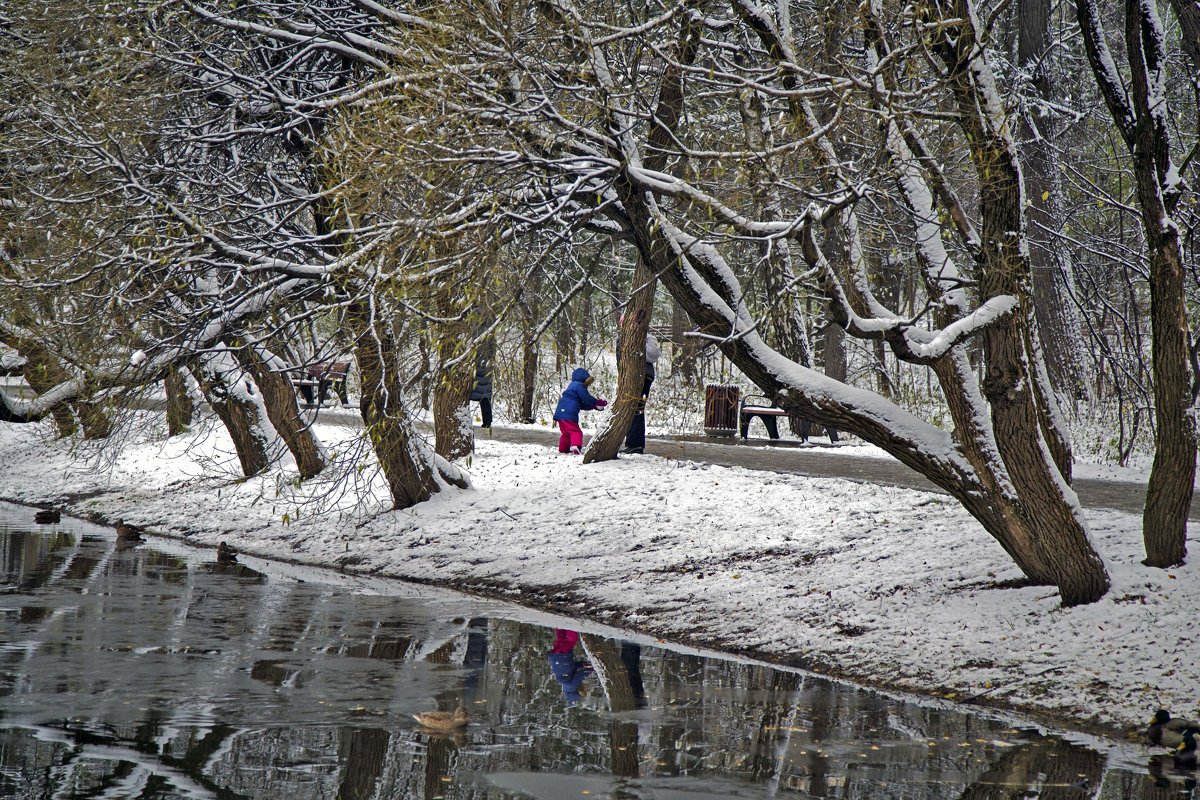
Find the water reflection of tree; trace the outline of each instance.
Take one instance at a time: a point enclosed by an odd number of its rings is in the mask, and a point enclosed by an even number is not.
[[[636,710],[644,697],[635,693],[631,676],[629,650],[623,660],[620,645],[614,640],[583,633],[580,638],[586,653],[596,671],[595,675],[601,685],[610,711],[615,715]],[[613,716],[609,720],[609,757],[612,774],[619,777],[638,777],[639,771],[638,722]],[[640,671],[635,682],[641,685]]]
[[[339,753],[339,763],[343,765],[337,797],[343,800],[365,800],[376,796],[376,785],[387,759],[391,737],[387,731],[375,728],[344,728],[341,733],[342,743]]]
[[[1091,796],[1105,770],[1105,759],[1101,753],[1075,745],[1058,738],[1038,738],[1006,750],[959,796],[964,800],[1005,800],[1028,797],[1028,792],[1034,792],[1042,800],[1078,800]]]
[[[42,618],[59,620],[56,627],[68,624],[75,646],[42,654],[38,632],[24,629],[21,636],[29,646],[18,663],[3,664],[4,670],[26,684],[26,691],[54,691],[55,675],[69,676],[72,692],[99,697],[95,718],[61,723],[72,744],[58,778],[100,786],[140,779],[151,793],[183,780],[232,797],[237,795],[208,776],[214,757],[228,750],[240,731],[214,717],[208,725],[197,719],[196,709],[181,706],[176,700],[184,690],[218,697],[236,666],[236,659],[203,656],[213,648],[256,650],[274,604],[264,601],[260,581],[236,579],[219,584],[228,592],[211,595],[212,585],[201,589],[196,582],[216,580],[183,559],[149,548],[122,547],[115,538],[58,535],[29,537],[32,548],[12,549],[20,537],[0,537],[5,562],[31,593],[40,590],[88,599],[68,606],[39,599],[30,604],[48,613],[21,616],[25,624],[38,625]],[[159,685],[133,696],[122,675],[157,677]],[[141,713],[130,719],[129,706],[136,701]],[[44,735],[55,741],[57,727],[46,727]],[[176,679],[186,670],[186,688]],[[183,724],[175,718],[182,712],[189,720]],[[91,756],[95,748],[103,750],[100,759]],[[133,645],[151,646],[140,654]]]
[[[754,686],[762,692],[763,697],[761,717],[750,744],[749,757],[745,766],[751,779],[757,782],[777,783],[784,763],[784,757],[796,726],[794,718],[796,694],[802,683],[800,674],[771,669],[761,668],[754,675]]]

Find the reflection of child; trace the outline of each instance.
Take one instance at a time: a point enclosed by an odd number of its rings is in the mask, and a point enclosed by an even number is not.
[[[586,388],[593,382],[593,377],[585,368],[576,368],[571,375],[571,381],[563,393],[555,410],[553,419],[558,423],[561,433],[558,449],[560,453],[580,453],[583,441],[582,431],[578,423],[580,411],[604,408],[607,404],[606,400],[593,397]]]
[[[564,695],[569,705],[576,705],[586,693],[582,685],[587,676],[594,671],[590,664],[576,659],[573,651],[580,637],[577,632],[556,628],[554,643],[548,655],[548,660],[555,678],[562,687]]]

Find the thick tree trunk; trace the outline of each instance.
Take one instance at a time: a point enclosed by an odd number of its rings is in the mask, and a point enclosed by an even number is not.
[[[1150,253],[1151,311],[1156,429],[1155,434],[1155,454],[1149,479],[1143,521],[1143,534],[1147,566],[1166,568],[1182,563],[1186,557],[1187,522],[1193,493],[1197,459],[1195,421],[1192,415],[1192,375],[1188,366],[1190,346],[1187,310],[1183,290],[1185,276],[1176,226],[1152,225],[1147,219],[1147,239]],[[1139,180],[1139,196],[1143,205],[1159,195],[1148,186],[1151,197],[1144,197]]]
[[[360,409],[368,439],[374,449],[393,501],[393,508],[407,508],[430,498],[441,489],[433,466],[435,454],[414,433],[403,399],[403,384],[396,369],[399,359],[399,350],[386,320],[380,319],[378,306],[368,300],[360,300],[347,311],[346,320],[354,336],[354,351],[361,383]],[[466,486],[460,477],[452,483]]]
[[[611,414],[607,424],[589,443],[583,460],[585,464],[616,458],[641,402],[646,372],[645,342],[649,329],[657,283],[652,269],[640,257],[633,275],[634,288],[624,313],[624,321],[620,326],[617,351],[617,393],[610,408]]]
[[[453,366],[439,368],[435,378],[432,401],[432,410],[435,434],[435,451],[445,459],[454,460],[465,457],[474,451],[474,439],[469,404],[469,400],[474,372],[473,360],[465,356],[461,337],[446,335],[438,345],[439,361],[443,365],[455,358],[460,358]]]
[[[1191,68],[1193,90],[1196,98],[1197,127],[1196,132],[1200,135],[1200,2],[1196,0],[1171,0],[1171,5],[1180,24],[1182,48],[1187,55]],[[1200,160],[1193,162],[1193,171],[1200,176]]]
[[[590,444],[584,458],[584,464],[615,458],[639,406],[645,379],[645,342],[651,319],[660,263],[655,261],[639,243],[639,256],[635,266],[629,301],[626,306],[618,342],[618,387],[609,424]],[[644,166],[651,171],[665,168],[668,153],[674,149],[671,140],[682,117],[684,72],[683,65],[693,62],[699,45],[701,29],[698,19],[688,15],[682,19],[677,41],[674,46],[679,62],[669,64],[664,73],[657,98]],[[628,184],[627,175],[622,180],[625,191],[638,195],[636,203],[654,202]],[[624,122],[610,117],[609,126],[618,141],[627,135],[620,130]]]
[[[463,359],[454,366],[439,370],[433,384],[433,430],[434,448],[440,456],[451,461],[468,456],[475,451],[475,436],[470,419],[470,387],[474,373],[474,365],[471,359]]]
[[[822,349],[823,367],[825,374],[831,378],[840,382],[846,382],[848,373],[847,355],[845,341],[845,331],[840,326],[830,323],[825,326]]]
[[[879,445],[947,490],[997,538],[1016,542],[1013,551],[1030,555],[1020,566],[1031,578],[1056,584],[1065,606],[1098,600],[1108,589],[1107,572],[1087,540],[1078,503],[1050,459],[1031,385],[1027,316],[1032,309],[1020,306],[984,333],[988,372],[984,393],[991,402],[992,428],[954,432],[957,437],[978,435],[979,468],[953,448],[923,444],[923,437],[937,438],[927,425],[919,436],[905,432],[910,421],[900,425],[841,399],[832,381],[828,391],[805,391],[805,382],[819,383],[810,373],[778,356],[748,326],[751,322],[736,277],[713,248],[693,240],[672,224],[634,175],[624,174],[614,184],[627,225],[645,261],[703,332],[725,336],[733,324],[740,336],[723,340],[722,351],[788,412],[848,431]],[[991,76],[974,38],[974,10],[963,1],[950,13],[959,23],[930,30],[946,62],[981,187],[982,239],[979,258],[982,297],[1028,298],[1029,266],[1022,249],[1024,229],[1020,173],[998,104],[989,96]],[[666,151],[679,116],[671,113],[682,86],[667,72],[647,149]],[[805,251],[810,267],[827,271],[828,262]],[[1012,489],[997,494],[979,478],[978,468],[996,485]],[[976,406],[973,418],[982,427],[988,410]],[[802,229],[812,245],[812,223]],[[636,160],[636,154],[623,154],[622,160]],[[691,60],[685,47],[680,63]]]
[[[188,390],[186,373],[178,368],[170,366],[164,376],[164,383],[166,398],[166,417],[168,429],[168,435],[172,437],[188,431],[196,413],[195,405]]]
[[[229,433],[244,475],[248,477],[264,472],[271,464],[280,450],[278,436],[267,417],[260,392],[249,375],[238,366],[233,356],[227,350],[221,349],[202,358],[195,368],[194,374],[208,402]]]
[[[474,373],[474,360],[468,350],[468,339],[471,334],[462,318],[468,299],[457,294],[461,287],[451,282],[435,286],[435,303],[442,321],[432,325],[437,362],[433,388],[432,411],[435,435],[435,451],[441,457],[451,461],[466,457],[474,451],[474,437],[469,401]]]
[[[262,393],[266,413],[295,461],[300,477],[306,480],[319,474],[326,466],[328,459],[324,448],[298,407],[296,392],[285,371],[288,366],[278,357],[263,348],[251,345],[234,350],[240,364],[252,377]]]
[[[1037,351],[1032,349],[1032,309],[1027,301],[1031,277],[1025,236],[1024,199],[1021,171],[1014,144],[1008,135],[990,83],[980,81],[980,72],[991,69],[980,62],[973,23],[974,9],[968,0],[956,0],[955,10],[962,21],[954,32],[940,31],[933,45],[947,67],[959,111],[959,124],[968,138],[980,188],[980,295],[984,299],[1008,295],[1022,300],[1017,310],[983,332],[985,375],[982,389],[989,403],[994,440],[1021,505],[1015,509],[1030,524],[1039,561],[1058,588],[1065,606],[1094,601],[1108,590],[1107,571],[1088,540],[1077,497],[1068,489],[1058,465],[1045,456],[1054,449],[1054,423],[1046,418],[1038,396]]]
[[[88,401],[82,401],[76,404],[77,411],[85,439],[90,440],[98,440],[106,438],[112,433],[114,423],[111,410],[103,403]],[[85,396],[93,396],[94,387],[85,391]]]
[[[1186,555],[1187,522],[1194,488],[1197,452],[1195,419],[1191,412],[1193,400],[1188,309],[1184,289],[1187,278],[1178,226],[1170,221],[1179,200],[1178,189],[1169,186],[1170,141],[1166,110],[1151,106],[1164,102],[1151,84],[1150,71],[1167,68],[1154,55],[1141,49],[1152,32],[1132,4],[1127,3],[1127,45],[1131,61],[1137,122],[1133,137],[1134,168],[1150,263],[1151,317],[1156,422],[1155,451],[1143,520],[1143,534],[1147,565],[1165,568],[1184,562]],[[1183,27],[1185,46],[1194,66],[1200,34],[1200,11],[1194,1],[1188,9],[1176,0],[1176,9]],[[1200,74],[1192,79],[1200,85]]]

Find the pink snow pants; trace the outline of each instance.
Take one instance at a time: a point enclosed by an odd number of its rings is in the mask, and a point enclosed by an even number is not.
[[[571,447],[582,448],[583,438],[582,431],[578,423],[565,420],[559,420],[558,424],[561,432],[558,449],[560,453],[565,453],[569,452]]]

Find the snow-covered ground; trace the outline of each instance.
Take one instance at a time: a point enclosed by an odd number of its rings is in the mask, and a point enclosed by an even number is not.
[[[848,677],[862,683],[1049,715],[1084,728],[1136,735],[1155,708],[1166,707],[1176,716],[1200,716],[1196,610],[1200,607],[1200,569],[1194,563],[1168,571],[1143,568],[1139,517],[1114,511],[1087,511],[1094,544],[1106,561],[1114,585],[1103,601],[1064,610],[1050,588],[1001,588],[1020,577],[999,546],[958,505],[944,496],[833,479],[815,479],[640,456],[589,466],[549,449],[557,434],[546,429],[546,446],[507,444],[482,436],[468,465],[473,488],[449,491],[412,510],[390,512],[378,477],[352,468],[297,487],[290,472],[240,481],[227,438],[219,428],[202,424],[190,435],[166,440],[148,415],[119,455],[76,449],[49,440],[42,426],[0,424],[0,497],[32,504],[53,504],[80,515],[128,522],[205,547],[225,541],[246,553],[383,577],[390,576],[472,590],[693,645],[708,646]],[[355,427],[319,424],[319,433],[334,452],[358,447]],[[1081,466],[1080,475],[1137,480],[1138,473]],[[848,446],[835,451],[879,457],[877,448]],[[374,493],[370,501],[352,502],[352,488]]]

